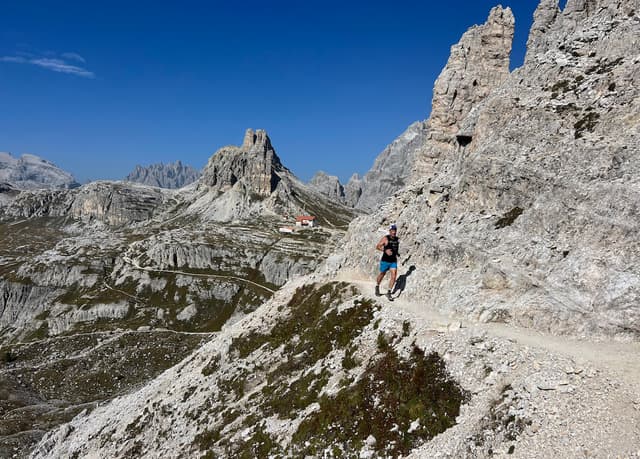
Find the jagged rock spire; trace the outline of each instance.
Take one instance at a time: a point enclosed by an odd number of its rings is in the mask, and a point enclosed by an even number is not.
[[[433,165],[442,153],[456,148],[456,135],[463,121],[473,108],[508,77],[515,21],[511,9],[498,6],[492,9],[486,22],[482,25],[472,27],[463,35],[458,43],[452,46],[449,60],[434,85],[431,115],[427,123],[428,135],[431,147],[417,155],[414,167],[414,177],[432,173]]]
[[[486,24],[472,27],[464,34],[458,44],[452,46],[450,57],[446,66],[435,83],[429,127],[433,138],[440,138],[446,142],[451,141],[458,128],[459,123],[464,119],[474,105],[484,98],[509,75],[509,66],[514,30],[514,16],[509,8],[496,7],[491,10]]]
[[[268,196],[274,191],[280,180],[279,173],[285,170],[271,143],[266,131],[260,130],[247,129],[241,147],[231,146],[223,147],[212,156],[203,172],[201,184],[220,191],[226,191],[240,181],[248,190],[260,196]]]
[[[253,149],[257,149],[262,151],[266,151],[273,150],[270,140],[265,130],[259,129],[255,131],[250,128],[246,131],[241,149],[241,150],[245,151],[249,151]]]
[[[560,11],[559,6],[559,0],[541,0],[534,14],[534,19],[527,43],[527,50],[525,62],[529,62],[534,56],[543,51],[546,47],[546,37],[550,27],[556,19]]]

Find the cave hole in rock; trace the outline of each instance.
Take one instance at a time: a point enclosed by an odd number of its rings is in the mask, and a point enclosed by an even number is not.
[[[177,254],[174,253],[173,256],[173,265],[174,267],[178,267],[178,263]]]
[[[472,142],[472,136],[466,135],[457,135],[456,138],[457,141],[460,146],[465,147]]]

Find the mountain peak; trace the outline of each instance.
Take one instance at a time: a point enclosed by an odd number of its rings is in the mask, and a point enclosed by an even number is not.
[[[211,188],[221,191],[226,191],[240,182],[251,191],[261,196],[268,196],[273,192],[280,180],[279,173],[285,169],[272,146],[266,131],[260,130],[247,129],[241,147],[230,146],[224,147],[217,151],[210,159],[203,172],[201,183]]]
[[[259,129],[254,131],[254,129],[248,128],[245,133],[244,139],[241,148],[242,151],[247,151],[256,150],[264,152],[271,150],[273,150],[270,139],[265,130]]]
[[[17,189],[63,188],[61,189],[77,187],[78,183],[70,173],[61,169],[51,162],[38,156],[30,154],[24,154],[19,158],[11,155],[11,153],[0,153],[0,182],[5,182],[13,184]]]

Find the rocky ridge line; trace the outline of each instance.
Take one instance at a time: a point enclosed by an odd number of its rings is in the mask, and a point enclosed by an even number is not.
[[[166,164],[162,163],[154,164],[144,167],[140,165],[136,165],[135,169],[123,180],[157,187],[173,189],[181,188],[198,180],[200,176],[200,172],[191,166],[182,164],[179,160],[174,163]]]
[[[0,183],[8,184],[18,189],[68,189],[80,186],[71,174],[61,169],[54,164],[37,156],[29,154],[25,154],[18,158],[13,157],[10,153],[6,153],[0,152]]]

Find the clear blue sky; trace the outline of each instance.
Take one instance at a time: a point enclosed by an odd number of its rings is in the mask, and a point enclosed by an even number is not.
[[[320,169],[346,180],[353,172],[366,173],[379,153],[413,121],[428,117],[433,84],[448,58],[450,48],[470,25],[483,23],[495,1],[479,0],[451,2],[405,1],[271,1],[267,2],[114,0],[108,2],[3,0],[0,14],[0,151],[37,154],[72,172],[80,180],[124,177],[135,165],[180,160],[199,168],[222,145],[240,144],[246,127],[266,129],[283,163],[305,181]],[[521,65],[536,0],[509,0],[501,3],[512,8],[516,17],[516,35],[511,67]]]

